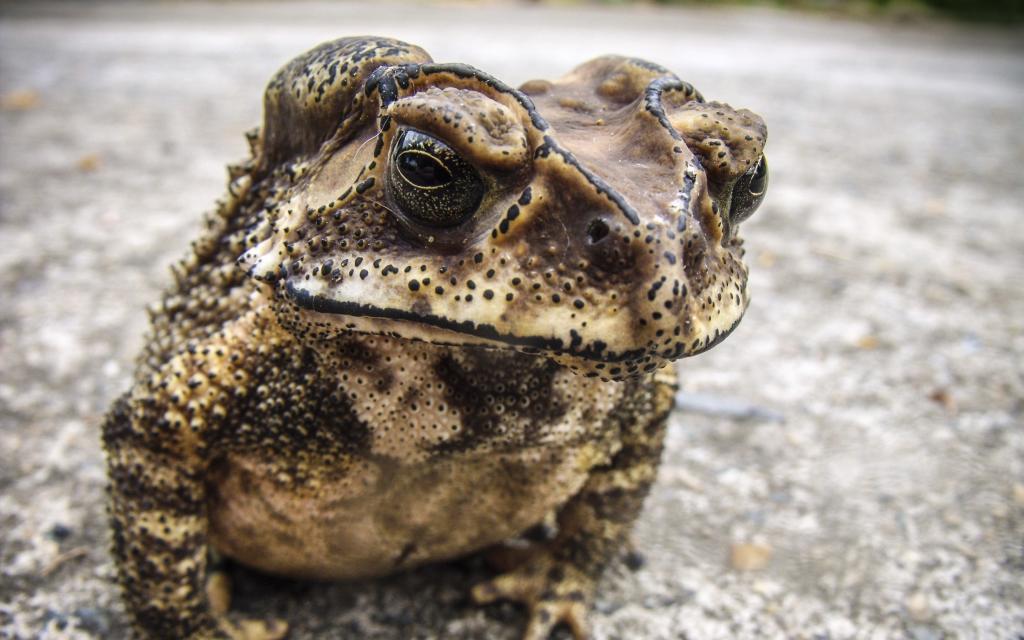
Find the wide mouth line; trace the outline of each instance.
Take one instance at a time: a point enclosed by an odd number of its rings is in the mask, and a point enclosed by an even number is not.
[[[319,313],[412,322],[534,351],[550,352],[557,355],[568,355],[591,361],[613,364],[635,360],[643,355],[643,349],[618,353],[606,350],[603,344],[599,346],[589,345],[578,347],[571,345],[567,349],[564,339],[535,336],[519,336],[500,332],[494,325],[477,323],[470,320],[460,321],[432,314],[424,314],[405,309],[398,309],[351,301],[338,300],[311,293],[287,281],[286,290],[288,298],[299,307]]]

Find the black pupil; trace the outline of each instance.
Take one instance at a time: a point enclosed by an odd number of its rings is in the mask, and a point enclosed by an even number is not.
[[[440,187],[452,181],[452,175],[441,163],[438,159],[426,153],[419,151],[405,151],[398,156],[398,167],[403,176],[414,185],[425,188]]]

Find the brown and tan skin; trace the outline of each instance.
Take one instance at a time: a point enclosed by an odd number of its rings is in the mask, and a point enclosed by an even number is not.
[[[515,599],[529,606],[528,639],[544,639],[559,622],[584,639],[596,579],[619,551],[656,473],[675,382],[669,362],[707,349],[732,331],[747,306],[746,273],[736,225],[757,207],[766,182],[765,127],[756,114],[705,101],[693,88],[656,64],[609,56],[586,63],[558,82],[532,81],[518,91],[468,66],[434,64],[422,49],[387,39],[355,38],[326,43],[292,61],[273,78],[265,94],[263,128],[251,136],[252,160],[231,169],[230,189],[187,258],[174,268],[175,283],[152,312],[152,332],[131,390],[115,403],[102,429],[109,467],[114,553],[129,612],[142,635],[160,638],[278,638],[286,632],[284,621],[240,621],[227,614],[226,581],[207,564],[210,549],[264,571],[317,579],[361,579],[470,553],[518,535],[556,513],[557,535],[529,552],[518,567],[472,590],[475,600]]]

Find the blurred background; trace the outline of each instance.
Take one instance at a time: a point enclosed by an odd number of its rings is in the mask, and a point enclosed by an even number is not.
[[[1005,24],[1018,22],[1024,18],[1024,3],[1018,0],[797,0],[655,0],[657,4],[680,7],[691,6],[721,6],[732,5],[750,7],[772,7],[815,12],[828,12],[845,17],[866,17],[888,19],[911,19],[925,17],[943,17],[969,21]],[[604,0],[603,4],[642,4],[629,0]],[[563,5],[574,0],[564,0]]]
[[[225,190],[224,166],[247,155],[243,133],[260,122],[262,86],[279,65],[323,40],[370,32],[423,45],[438,61],[466,61],[514,85],[531,78],[555,78],[595,55],[617,53],[647,58],[672,69],[712,99],[751,109],[766,119],[772,173],[767,202],[744,227],[754,301],[740,329],[715,350],[679,364],[683,384],[661,472],[634,537],[648,563],[636,570],[613,566],[602,585],[593,620],[599,639],[836,638],[1020,638],[1024,633],[1024,197],[1024,34],[1017,0],[794,1],[771,2],[562,2],[272,3],[266,2],[0,3],[0,638],[121,638],[127,633],[108,553],[98,423],[113,398],[126,390],[145,327],[145,308],[170,281],[167,267],[199,232],[200,216]],[[236,608],[290,619],[294,638],[517,638],[526,616],[513,605],[473,607],[464,593],[488,572],[471,559],[361,584],[316,585],[238,573]]]

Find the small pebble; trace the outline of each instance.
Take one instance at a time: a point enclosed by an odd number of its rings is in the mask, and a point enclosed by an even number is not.
[[[957,407],[955,399],[951,393],[946,389],[936,389],[929,395],[929,399],[938,404],[950,412],[955,412]]]
[[[905,605],[907,612],[911,619],[917,622],[923,622],[928,620],[931,616],[931,612],[927,597],[922,592],[914,592],[906,600]]]
[[[880,341],[878,337],[873,335],[864,335],[856,341],[856,346],[861,349],[866,350],[872,350],[877,349],[880,345]]]
[[[71,528],[61,523],[57,523],[50,528],[46,535],[52,540],[59,543],[67,539],[73,532]]]
[[[111,614],[106,609],[90,607],[82,607],[74,611],[73,614],[77,619],[77,626],[84,630],[88,631],[101,638],[105,637],[109,637],[111,626]]]
[[[624,564],[632,571],[637,571],[643,567],[646,563],[646,559],[643,554],[635,550],[631,550],[626,553],[623,558]]]
[[[98,169],[101,164],[101,159],[99,155],[95,153],[90,153],[79,158],[76,164],[79,171],[86,173],[92,172]]]
[[[1013,499],[1015,504],[1019,506],[1024,506],[1024,483],[1015,483],[1013,486]]]
[[[736,543],[732,545],[730,555],[730,563],[733,569],[740,571],[755,571],[760,570],[766,567],[770,561],[772,554],[772,549],[768,545],[753,543]]]
[[[34,90],[17,90],[4,94],[0,99],[0,108],[6,111],[25,111],[33,109],[37,107],[41,104],[40,94]]]

